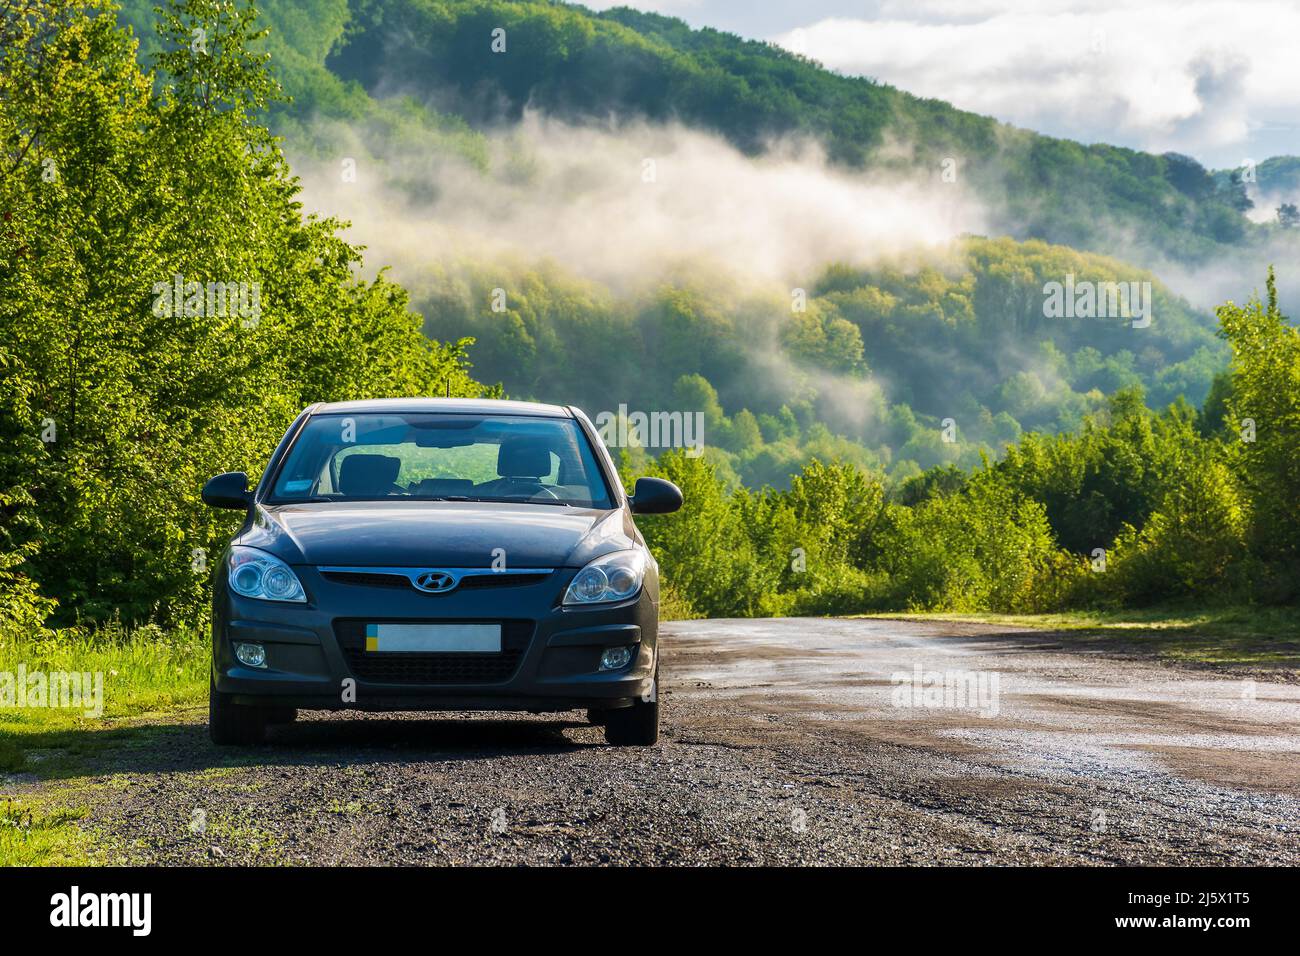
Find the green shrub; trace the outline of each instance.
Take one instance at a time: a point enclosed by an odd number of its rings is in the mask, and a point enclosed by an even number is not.
[[[787,596],[788,600],[778,613],[785,616],[828,615],[845,615],[859,613],[878,606],[883,595],[888,594],[889,580],[887,575],[880,571],[866,571],[846,565],[836,565],[815,576],[814,580]]]
[[[1248,504],[1229,468],[1221,461],[1203,457],[1182,468],[1178,478],[1159,507],[1140,530],[1127,526],[1119,536],[1107,567],[1108,584],[1122,603],[1143,604],[1174,597],[1219,595],[1240,588],[1244,582],[1247,537],[1250,523]]]
[[[912,609],[963,611],[989,610],[1009,612],[1035,609],[1039,603],[1035,590],[1055,566],[1057,552],[1043,506],[1016,493],[987,472],[976,477],[961,494],[928,499],[914,509],[891,506],[881,561],[891,574],[891,600],[895,605]]]

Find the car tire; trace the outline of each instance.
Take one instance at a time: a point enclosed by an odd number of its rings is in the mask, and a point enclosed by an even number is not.
[[[298,716],[298,709],[291,707],[275,707],[267,709],[266,714],[267,723],[273,725],[294,723]]]
[[[652,746],[657,743],[659,732],[659,711],[658,674],[656,669],[654,680],[655,691],[651,701],[639,699],[630,707],[606,711],[605,736],[608,743],[615,746]]]
[[[212,741],[219,745],[250,745],[264,742],[268,723],[266,710],[262,708],[236,704],[231,701],[230,695],[217,691],[214,679],[210,677],[209,718],[209,733]]]

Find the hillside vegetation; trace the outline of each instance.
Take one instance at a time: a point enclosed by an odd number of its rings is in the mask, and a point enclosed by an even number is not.
[[[495,0],[264,0],[271,68],[293,101],[270,106],[268,119],[293,154],[334,162],[355,155],[402,202],[436,219],[441,167],[463,163],[493,183],[527,183],[539,159],[521,137],[503,157],[491,138],[529,112],[576,124],[681,123],[718,134],[753,156],[782,139],[816,143],[843,169],[940,183],[945,160],[954,159],[959,187],[979,197],[995,239],[968,238],[946,253],[891,251],[869,264],[828,262],[795,280],[808,294],[806,310],[792,313],[789,290],[729,278],[715,269],[642,276],[647,288],[632,295],[580,277],[563,261],[427,255],[397,270],[434,339],[474,338],[477,374],[514,395],[601,409],[670,409],[703,411],[711,459],[731,481],[783,486],[806,461],[830,456],[885,470],[897,481],[940,463],[972,467],[1028,430],[1071,430],[1102,409],[1115,389],[1141,385],[1153,410],[1182,398],[1199,406],[1228,355],[1209,315],[1121,256],[1125,250],[1191,263],[1240,251],[1262,232],[1244,215],[1249,205],[1239,174],[1211,175],[1192,159],[1043,137],[866,79],[841,76],[777,47],[623,8],[597,13],[565,3]],[[1153,289],[1152,327],[1137,329],[1124,320],[1044,317],[1043,287],[1069,277],[1091,282],[1150,281]],[[127,0],[122,15],[142,37],[152,36],[151,0]],[[595,368],[573,363],[574,354],[601,354]],[[962,442],[945,441],[944,422],[954,425]],[[377,238],[388,227],[382,220],[361,233]],[[491,298],[494,288],[507,292],[504,311]]]
[[[1219,322],[1233,352],[1231,372],[1199,415],[1184,405],[1156,415],[1145,407],[1139,390],[1122,390],[1077,433],[1052,437],[1027,433],[998,461],[973,470],[939,468],[907,481],[894,493],[878,477],[850,466],[813,463],[795,477],[788,491],[729,489],[707,460],[672,451],[644,470],[669,477],[684,488],[687,504],[682,515],[641,522],[674,588],[701,614],[726,616],[859,612],[864,609],[1037,612],[1073,607],[1130,607],[1182,601],[1197,606],[1230,602],[1296,603],[1300,588],[1300,330],[1279,312],[1270,275],[1267,300],[1220,307]]]
[[[749,151],[797,119],[845,166],[912,160],[885,145],[911,122],[943,147],[988,141],[1006,178],[1066,168],[1082,193],[1048,178],[1019,195],[1047,217],[1099,223],[1070,205],[1095,189],[1116,223],[1131,212],[1185,253],[1219,241],[1206,222],[1234,209],[1231,188],[1190,196],[1166,159],[1024,135],[865,81],[836,77],[777,50],[623,10],[599,17],[561,5],[493,2],[269,5],[275,36],[259,38],[254,9],[213,0],[171,0],[143,59],[112,8],[78,0],[24,0],[23,14],[2,20],[0,79],[0,641],[104,624],[202,626],[211,568],[236,519],[201,507],[197,490],[211,473],[259,467],[293,414],[311,401],[393,394],[500,394],[579,402],[595,413],[627,400],[634,410],[677,409],[703,415],[705,454],[622,449],[624,478],[663,473],[684,487],[685,512],[644,522],[678,609],[707,614],[829,613],[891,608],[1019,611],[1179,600],[1294,602],[1300,574],[1300,332],[1282,313],[1270,273],[1263,299],[1219,308],[1217,327],[1147,273],[1107,256],[1028,238],[963,238],[940,253],[895,251],[868,264],[827,261],[805,279],[803,307],[792,307],[791,289],[706,271],[652,275],[631,291],[600,285],[558,262],[442,257],[410,272],[410,295],[341,235],[338,221],[303,215],[302,194],[273,129],[295,148],[331,157],[338,122],[355,122],[377,151],[409,142],[484,177],[502,174],[486,125],[510,122],[527,103],[576,118],[600,105],[712,124]],[[1070,277],[1093,282],[1151,282],[1153,320],[1049,317],[1045,287]],[[519,57],[486,61],[487,33],[501,22]],[[385,185],[402,196],[423,188],[417,176]],[[276,76],[300,99],[276,105]],[[382,54],[393,76],[365,73]],[[236,296],[214,312],[213,287]],[[414,84],[416,100],[391,96]]]
[[[1159,408],[1184,398],[1199,406],[1227,359],[1227,350],[1200,316],[1151,277],[1114,260],[1043,243],[969,238],[940,261],[901,262],[864,270],[833,264],[811,282],[805,309],[793,311],[789,296],[707,279],[676,282],[629,301],[552,269],[516,271],[477,263],[464,275],[411,284],[416,301],[427,303],[428,329],[439,338],[475,337],[475,368],[488,381],[502,381],[511,394],[576,403],[594,411],[611,407],[611,395],[629,401],[632,409],[698,409],[704,414],[704,440],[716,465],[753,487],[786,484],[790,475],[813,457],[835,457],[886,470],[897,480],[938,464],[978,465],[981,453],[996,455],[1025,430],[1072,430],[1107,407],[1107,396],[1123,387],[1146,386],[1150,403]],[[1043,285],[1069,273],[1081,281],[1153,281],[1154,319],[1149,328],[1134,328],[1131,318],[1050,318],[1043,316]],[[504,310],[492,310],[492,288],[511,290]],[[600,356],[576,371],[574,355]],[[945,440],[944,419],[956,426]]]
[[[867,79],[838,75],[781,48],[708,29],[694,31],[678,19],[622,8],[597,13],[563,3],[498,0],[267,0],[265,6],[277,71],[295,101],[291,123],[317,113],[362,120],[382,101],[380,112],[392,112],[392,97],[406,97],[405,117],[456,134],[464,131],[448,114],[476,127],[517,120],[526,108],[567,119],[603,122],[614,119],[677,120],[717,132],[752,154],[781,137],[809,137],[821,142],[834,160],[850,167],[920,171],[937,179],[949,158],[999,213],[995,231],[1098,251],[1113,251],[1120,240],[1158,249],[1172,258],[1203,260],[1248,233],[1243,187],[1229,178],[1219,182],[1187,156],[1151,154],[1103,144],[1085,145],[1023,130]],[[129,0],[126,14],[145,36],[150,0]],[[505,55],[491,49],[492,31],[505,30]],[[401,120],[389,115],[382,124],[399,137]]]

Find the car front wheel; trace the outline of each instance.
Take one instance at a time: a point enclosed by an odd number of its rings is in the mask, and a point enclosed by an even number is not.
[[[209,733],[213,742],[219,745],[249,745],[264,742],[268,720],[267,712],[262,708],[236,704],[231,701],[229,694],[221,693],[216,689],[214,678],[210,678]]]
[[[656,669],[649,699],[639,699],[632,706],[604,712],[605,736],[608,743],[615,746],[653,746],[657,742],[659,731],[658,673]]]

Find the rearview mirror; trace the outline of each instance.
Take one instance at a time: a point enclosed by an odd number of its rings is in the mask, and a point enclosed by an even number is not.
[[[248,508],[251,502],[251,496],[248,490],[248,475],[242,472],[231,472],[222,474],[212,478],[204,486],[201,493],[202,501],[210,507],[244,510]]]
[[[637,514],[658,514],[675,512],[683,505],[683,497],[681,491],[674,483],[660,478],[642,477],[637,480],[631,500],[631,510]]]

